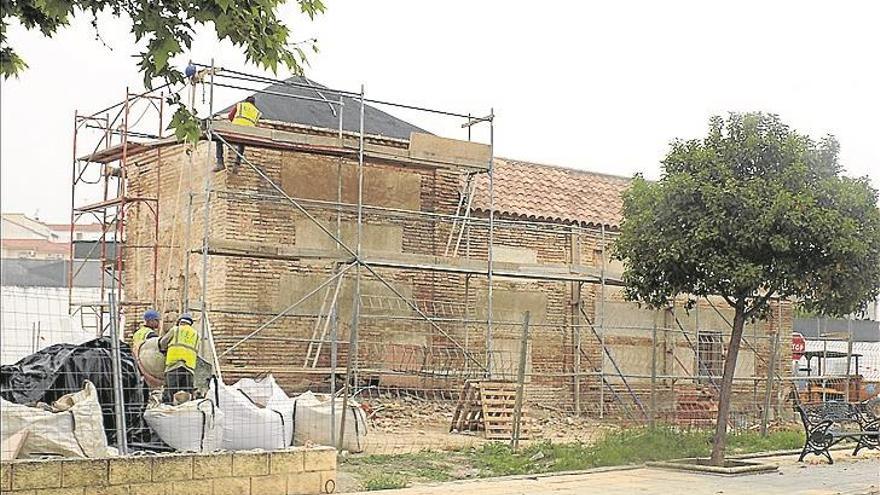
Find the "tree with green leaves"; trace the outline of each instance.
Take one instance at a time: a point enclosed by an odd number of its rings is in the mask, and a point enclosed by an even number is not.
[[[195,0],[191,1],[171,0],[130,1],[114,0],[0,0],[2,15],[0,22],[0,74],[4,79],[21,74],[28,66],[8,43],[7,30],[10,21],[14,19],[27,29],[40,31],[44,36],[51,37],[61,28],[69,24],[71,18],[76,15],[88,15],[97,31],[97,15],[107,11],[117,17],[128,17],[132,23],[132,33],[136,42],[146,41],[145,48],[138,55],[138,66],[143,74],[145,87],[151,90],[156,79],[173,84],[184,80],[184,74],[168,63],[169,59],[191,47],[196,26],[212,24],[219,40],[227,40],[244,50],[248,62],[275,72],[282,66],[300,75],[307,58],[302,43],[292,43],[292,30],[277,17],[277,11],[285,0]],[[172,123],[179,137],[191,137],[195,126],[194,118],[180,102],[178,95],[172,95],[169,102],[177,107]],[[297,0],[301,10],[312,19],[326,9],[322,0]],[[317,51],[315,39],[305,41],[306,47]]]
[[[624,262],[625,297],[653,308],[665,308],[676,296],[685,296],[691,309],[698,298],[722,297],[733,310],[732,330],[725,357],[711,461],[716,465],[723,463],[734,374],[745,322],[766,318],[772,298],[792,300],[806,310],[829,315],[849,315],[877,296],[880,285],[880,213],[877,192],[866,179],[844,177],[838,159],[839,143],[831,136],[816,141],[791,129],[773,114],[749,113],[712,118],[705,139],[675,140],[663,162],[662,179],[652,183],[638,176],[624,196],[623,221],[614,256]]]

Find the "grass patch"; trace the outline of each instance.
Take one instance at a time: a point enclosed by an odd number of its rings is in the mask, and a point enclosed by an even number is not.
[[[445,452],[425,451],[425,452],[391,455],[374,455],[358,457],[349,457],[343,461],[344,469],[353,472],[361,481],[362,489],[367,490],[378,490],[404,487],[413,482],[440,482],[458,479],[455,470],[463,460],[458,452]]]
[[[781,430],[768,433],[768,437],[763,437],[757,432],[746,432],[735,435],[728,436],[728,454],[739,454],[771,451],[778,450],[798,449],[804,446],[804,432],[801,430]]]
[[[347,458],[343,469],[354,472],[363,482],[363,487],[368,490],[399,488],[413,482],[439,482],[476,476],[481,477],[547,473],[588,469],[598,467],[623,465],[690,457],[704,457],[710,454],[712,432],[707,430],[680,430],[669,427],[635,428],[611,432],[593,444],[540,442],[532,444],[515,452],[505,443],[495,442],[465,450],[442,452],[425,452],[395,455],[377,455]],[[803,433],[799,431],[785,430],[773,432],[764,438],[758,432],[746,432],[728,436],[728,455],[798,448],[803,445]]]
[[[363,484],[366,491],[404,488],[408,486],[408,480],[402,476],[394,474],[379,474],[364,480]]]
[[[505,444],[488,444],[472,452],[473,461],[489,476],[520,474],[533,474],[588,469],[598,467],[634,464],[691,457],[701,457],[710,455],[712,432],[703,430],[678,430],[666,427],[628,429],[610,433],[591,445],[577,443],[555,444],[547,442],[534,444],[515,453]],[[748,432],[728,436],[728,454],[738,454],[798,448],[803,445],[803,433],[798,431],[776,431],[763,438],[758,432]]]

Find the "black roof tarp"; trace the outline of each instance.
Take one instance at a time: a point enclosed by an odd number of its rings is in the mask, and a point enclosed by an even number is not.
[[[3,399],[17,404],[32,405],[38,402],[50,404],[62,396],[82,390],[86,379],[94,384],[102,410],[104,427],[109,444],[116,444],[116,421],[114,413],[114,395],[111,353],[111,338],[101,337],[79,345],[69,344],[55,344],[30,355],[11,365],[0,366],[0,395]],[[120,342],[122,382],[126,416],[128,442],[142,442],[149,440],[150,434],[143,420],[143,414],[149,395],[149,389],[141,376],[128,345]]]
[[[254,93],[255,103],[261,112],[263,119],[305,125],[336,130],[339,126],[338,113],[339,105],[330,102],[339,102],[339,94],[328,91],[326,87],[304,77],[294,76],[285,81],[310,87],[306,88],[279,83],[268,86],[265,93]],[[378,135],[393,138],[408,140],[411,132],[425,133],[429,132],[369,105],[364,105],[364,134]],[[358,98],[343,96],[342,122],[343,130],[351,132],[359,132],[360,126],[359,122],[360,102]],[[307,100],[281,95],[296,95],[316,99],[321,101]],[[230,107],[223,112],[229,112]]]

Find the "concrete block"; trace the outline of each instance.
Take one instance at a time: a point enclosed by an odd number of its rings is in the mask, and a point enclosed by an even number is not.
[[[225,453],[223,454],[202,454],[193,456],[193,479],[206,479],[232,476],[232,453]]]
[[[235,452],[233,455],[233,476],[261,476],[269,474],[269,454],[266,452]]]
[[[190,480],[188,481],[179,481],[168,484],[166,495],[212,495],[212,482],[204,480]]]
[[[84,495],[85,489],[84,487],[76,487],[74,488],[61,488],[43,489],[39,489],[35,491],[35,495]]]
[[[193,473],[193,457],[190,455],[165,455],[153,457],[152,472],[152,481],[156,482],[167,481],[179,481],[192,479]]]
[[[304,451],[304,470],[308,472],[336,470],[336,450],[330,447],[321,447],[319,448],[309,449]]]
[[[281,188],[292,197],[330,201],[336,201],[340,178],[336,173],[336,159],[301,153],[285,154],[281,166]],[[363,190],[363,202],[369,205],[412,210],[419,210],[421,206],[421,177],[413,171],[372,165],[368,164],[364,169]],[[357,201],[358,180],[356,168],[346,164],[341,168],[342,203],[353,203]]]
[[[285,494],[287,490],[287,474],[271,474],[273,475],[261,476],[255,476],[250,478],[251,482],[251,493],[259,495],[278,495]]]
[[[366,224],[362,226],[362,246],[365,251],[373,253],[402,253],[403,231],[402,226]],[[311,220],[303,218],[296,221],[296,246],[309,249],[317,249],[326,251],[335,250],[337,242],[324,232]],[[355,246],[357,228],[356,223],[352,222],[341,222],[340,239],[350,246]],[[333,232],[335,231],[335,222],[325,222],[324,226]]]
[[[43,488],[61,488],[61,462],[57,460],[50,460],[48,461],[35,461],[19,462],[14,464],[12,476],[12,490],[21,490]]]
[[[5,491],[11,490],[12,482],[12,464],[8,462],[2,462],[0,465],[0,490]]]
[[[249,477],[242,477],[240,478],[218,478],[213,480],[213,495],[251,495],[251,482]],[[262,495],[270,495],[268,494],[259,494]]]
[[[519,264],[537,264],[537,250],[522,247],[502,246],[493,246],[493,261],[502,262],[507,262]]]
[[[120,486],[89,487],[85,487],[84,495],[129,495],[129,485],[122,485]]]
[[[108,477],[110,485],[119,485],[141,483],[149,483],[152,479],[152,457],[121,457],[109,459],[109,475]]]
[[[129,495],[167,495],[169,483],[157,482],[159,483],[141,483],[129,485]]]
[[[321,482],[321,472],[302,472],[304,473],[291,474],[287,475],[287,495],[312,495],[320,493],[322,489]]]
[[[414,132],[410,134],[409,152],[411,157],[415,159],[421,159],[436,162],[449,163],[461,165],[482,170],[488,169],[488,164],[491,157],[491,148],[486,144],[440,137],[428,134]]]
[[[320,472],[321,476],[321,485],[322,493],[330,494],[335,493],[336,489],[336,471],[335,470],[331,471],[324,471]]]
[[[69,487],[102,486],[108,484],[108,460],[104,459],[71,459],[62,461],[62,487]]]
[[[290,450],[272,452],[270,455],[270,469],[272,474],[287,474],[304,472],[304,451],[300,449],[288,449]]]

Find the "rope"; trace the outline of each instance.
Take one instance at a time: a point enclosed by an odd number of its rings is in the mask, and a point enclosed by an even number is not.
[[[169,244],[169,252],[167,266],[160,279],[164,284],[161,301],[161,311],[164,315],[167,308],[168,298],[168,292],[171,285],[167,280],[167,276],[171,273],[175,250],[175,236],[177,228],[171,228],[171,236]],[[178,177],[176,199],[171,225],[177,225],[177,220],[179,216],[183,178],[182,170],[179,170]],[[189,170],[193,170],[192,153],[189,153]],[[161,165],[157,160],[157,166]],[[182,290],[188,290],[185,286]],[[189,308],[183,308],[185,312]],[[187,256],[188,254],[184,252],[183,255]],[[160,187],[159,183],[156,187]]]

